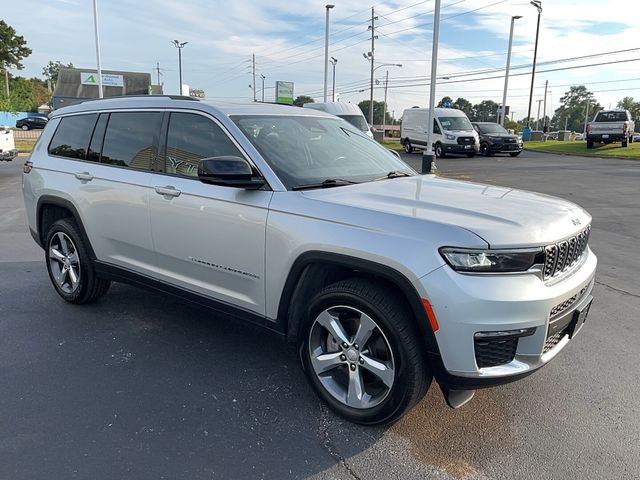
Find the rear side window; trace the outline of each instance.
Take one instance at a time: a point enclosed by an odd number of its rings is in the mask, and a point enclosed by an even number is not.
[[[203,158],[219,156],[242,156],[242,154],[222,129],[214,122],[200,115],[184,113],[171,113],[167,138],[166,158],[165,171],[169,173],[190,176],[197,176],[198,161]]]
[[[109,117],[109,113],[102,113],[99,117],[95,127],[93,133],[88,153],[87,154],[87,160],[92,161],[99,162],[101,150],[105,132],[105,128]]]
[[[595,122],[623,122],[628,120],[626,112],[622,111],[605,111],[598,113]]]
[[[91,137],[98,115],[96,114],[89,114],[64,117],[61,119],[49,146],[49,154],[59,156],[76,159],[85,160]]]
[[[140,169],[152,170],[154,160],[157,154],[156,141],[161,126],[162,116],[161,112],[125,112],[110,114],[104,138],[101,159],[101,163]]]

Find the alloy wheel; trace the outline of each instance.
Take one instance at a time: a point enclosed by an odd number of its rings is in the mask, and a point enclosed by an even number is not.
[[[322,311],[314,321],[310,330],[308,345],[311,365],[319,381],[330,395],[345,405],[358,409],[372,408],[381,403],[390,394],[395,378],[395,362],[389,342],[376,322],[367,314],[353,307],[345,306],[334,306]]]
[[[74,292],[78,287],[80,279],[80,262],[76,246],[68,235],[60,231],[52,236],[48,248],[48,258],[51,274],[58,287],[64,292],[69,294]]]

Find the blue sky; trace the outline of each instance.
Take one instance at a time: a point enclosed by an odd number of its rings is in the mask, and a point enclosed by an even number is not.
[[[256,53],[257,73],[265,75],[265,100],[272,100],[275,80],[294,81],[296,94],[307,94],[322,101],[325,2],[312,0],[283,1],[151,0],[144,2],[117,0],[99,0],[101,48],[104,69],[152,72],[159,61],[166,93],[178,93],[177,50],[170,44],[173,39],[190,42],[183,50],[183,83],[204,89],[209,99],[251,100],[250,54]],[[537,13],[527,0],[443,0],[438,76],[450,76],[449,83],[438,84],[437,96],[462,96],[475,103],[485,98],[500,102],[503,79],[458,82],[484,76],[497,76],[501,73],[457,77],[467,72],[504,68],[511,15],[523,15],[515,24],[513,66],[531,63]],[[383,63],[401,63],[403,67],[381,67],[376,70],[375,98],[382,101],[384,74],[389,70],[388,106],[399,117],[403,108],[428,104],[428,86],[424,85],[430,69],[433,0],[375,2],[379,38],[376,42],[376,60]],[[582,0],[579,5],[567,0],[544,0],[538,62],[640,47],[640,29],[633,15],[619,15],[626,0]],[[42,68],[50,59],[71,62],[78,67],[95,68],[95,51],[91,0],[23,0],[3,6],[3,18],[26,38],[34,53],[25,62],[24,76],[40,76]],[[334,0],[330,25],[330,55],[338,58],[336,89],[341,101],[357,102],[368,97],[369,62],[361,55],[371,49],[367,29],[372,1]],[[547,79],[550,85],[548,111],[558,106],[559,99],[571,84],[584,83],[595,92],[596,98],[606,107],[627,95],[640,98],[640,61],[538,74],[535,83],[533,116]],[[508,103],[520,118],[526,115],[530,74],[511,77]],[[548,68],[640,58],[640,51],[557,64]],[[526,68],[512,73],[527,73]]]

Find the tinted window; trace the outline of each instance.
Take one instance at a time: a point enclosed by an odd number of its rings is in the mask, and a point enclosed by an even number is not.
[[[221,128],[210,120],[200,115],[183,113],[171,113],[167,138],[166,161],[165,171],[169,173],[193,176],[197,176],[198,161],[203,158],[228,155],[237,156],[243,156]]]
[[[628,120],[627,115],[625,111],[605,111],[598,113],[595,122],[623,122]]]
[[[110,114],[100,114],[94,130],[90,145],[89,150],[87,154],[87,160],[94,161],[98,162],[100,159],[100,155],[105,132],[105,128]]]
[[[90,114],[88,115],[79,115],[62,118],[49,146],[49,154],[54,155],[84,160],[98,114]]]
[[[157,153],[154,140],[160,129],[162,114],[158,112],[128,112],[124,113],[111,113],[109,117],[102,150],[101,162],[114,165],[142,169],[152,169],[152,165]]]

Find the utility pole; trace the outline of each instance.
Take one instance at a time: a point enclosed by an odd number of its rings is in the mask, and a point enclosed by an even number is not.
[[[423,152],[422,161],[422,173],[431,173],[434,163],[434,155],[432,143],[433,135],[436,86],[438,47],[439,37],[440,10],[441,0],[435,0],[433,30],[430,85],[430,92],[428,116],[427,131],[427,143],[426,148]]]
[[[530,121],[532,104],[533,86],[534,88],[535,71],[537,56],[538,42],[540,22],[541,15],[542,9],[541,4],[541,0],[533,0],[529,3],[534,6],[538,11],[537,23],[536,32],[533,63],[531,83],[529,103],[528,109],[527,120],[527,127],[531,126],[530,125]]]
[[[326,11],[325,35],[324,56],[324,87],[323,102],[327,102],[327,94],[328,86],[327,88],[328,70],[328,47],[329,25],[329,17],[330,9],[334,8],[334,5],[330,4],[325,5]]]
[[[161,73],[159,65],[159,62],[157,62],[156,73],[157,71],[157,85],[160,85],[160,79]]]
[[[373,112],[374,110],[373,105],[374,97],[373,93],[374,85],[374,71],[375,49],[375,20],[377,20],[377,17],[375,17],[374,6],[371,9],[371,25],[368,27],[371,31],[371,49],[369,57],[370,61],[370,94],[369,117],[369,122],[372,127],[373,125]]]
[[[547,97],[548,84],[548,80],[546,80],[545,83],[544,104],[543,111],[543,132],[547,133],[545,132],[548,130],[548,126],[546,121],[547,117],[546,115]]]
[[[388,79],[388,69],[386,72],[385,83],[384,94],[383,115],[383,123],[382,121],[383,129],[382,128],[383,132],[382,138],[384,142],[384,138],[386,123],[386,117],[387,101]]]
[[[98,82],[99,94],[99,98],[103,98],[103,86],[102,77],[101,62],[100,45],[99,38],[98,19],[97,0],[93,0],[94,26],[95,40],[96,50],[97,70]]]
[[[252,83],[253,93],[253,101],[255,102],[257,101],[256,92],[256,81],[255,60],[255,54],[252,54],[252,75],[253,79]]]
[[[336,70],[336,65],[338,61],[338,59],[332,56],[330,60],[333,67],[333,71],[332,92],[332,102],[335,102],[335,90]]]
[[[583,133],[586,133],[586,129],[588,121],[589,111],[590,104],[589,100],[587,100],[586,109],[584,126],[583,131]]]
[[[265,101],[265,81],[266,77],[262,74],[260,74],[260,75],[262,82],[262,103],[266,102]]]
[[[564,129],[566,132],[568,125],[569,116],[567,115],[565,119],[565,125]]]
[[[508,49],[506,68],[505,73],[505,78],[503,94],[502,105],[501,113],[499,123],[503,126],[506,113],[506,107],[507,93],[508,81],[512,49],[513,36],[514,26],[515,20],[523,17],[519,16],[512,16],[511,19],[509,40]]]
[[[538,105],[537,114],[536,126],[536,130],[539,130],[539,126],[540,108],[541,104],[543,101],[544,100],[541,99],[537,100]]]

